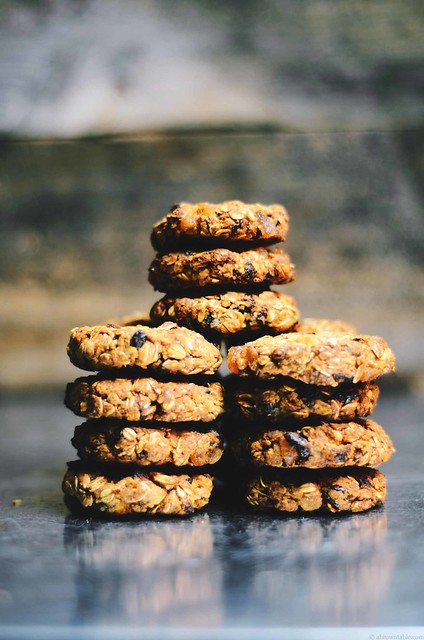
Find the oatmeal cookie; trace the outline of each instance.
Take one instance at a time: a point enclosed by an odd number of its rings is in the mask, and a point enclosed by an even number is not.
[[[73,510],[85,509],[92,513],[114,515],[151,514],[174,515],[188,515],[198,510],[207,504],[213,487],[212,477],[208,474],[166,474],[158,471],[114,472],[106,471],[76,463],[71,463],[64,477],[62,486],[69,507]]]
[[[156,250],[161,251],[165,248],[178,247],[185,240],[208,241],[220,246],[227,242],[257,242],[264,243],[284,241],[288,230],[288,215],[285,209],[280,205],[247,204],[237,200],[223,202],[219,204],[203,203],[190,204],[184,202],[174,206],[169,214],[154,225],[151,237],[152,245]]]
[[[286,376],[310,384],[325,386],[336,386],[344,381],[361,382],[368,382],[395,370],[395,357],[383,338],[375,336],[342,334],[332,335],[327,333],[307,334],[293,332],[276,336],[266,336],[240,346],[229,349],[228,356],[228,366],[230,371],[238,375],[254,375],[261,378],[270,378],[280,375]]]
[[[326,422],[311,426],[304,426],[296,431],[279,429],[254,431],[254,433],[244,432],[234,437],[232,447],[238,461],[246,465],[318,469],[328,467],[365,466],[377,466],[387,461],[395,451],[392,441],[380,425],[369,419],[362,421],[336,423]]]
[[[213,374],[223,362],[218,348],[209,342],[200,334],[171,322],[167,322],[156,328],[138,325],[134,326],[124,326],[112,325],[79,327],[72,329],[67,350],[71,362],[79,368],[92,371],[114,368],[135,367],[142,369],[157,370],[173,374],[193,375],[198,374]]]
[[[200,384],[188,382],[165,382],[149,377],[131,379],[127,378],[106,379],[96,376],[81,377],[66,386],[65,405],[77,414],[87,418],[112,418],[133,421],[158,420],[165,422],[179,422],[196,421],[211,422],[224,412],[224,397],[222,385],[217,382]]]
[[[218,431],[212,429],[202,432],[185,428],[177,429],[162,425],[158,427],[150,427],[142,426],[138,423],[124,423],[111,420],[91,420],[75,428],[74,436],[71,442],[78,452],[79,457],[85,460],[102,463],[116,463],[135,464],[140,466],[172,464],[176,466],[198,466],[214,464],[220,459],[223,453],[223,444]]]
[[[151,311],[152,318],[157,321],[171,320],[195,330],[225,335],[237,333],[243,331],[257,331],[265,329],[276,333],[291,330],[298,320],[298,312],[294,298],[280,292],[264,291],[257,294],[249,294],[241,292],[228,292],[220,294],[198,297],[181,297],[175,298],[167,296],[156,302]]]
[[[149,281],[157,290],[165,292],[185,289],[212,288],[210,289],[224,288],[229,289],[291,282],[295,276],[294,267],[288,255],[279,247],[271,249],[261,247],[245,251],[234,251],[224,248],[219,248],[198,252],[189,251],[169,253],[157,256],[153,261],[149,269]]]
[[[309,385],[287,378],[277,378],[272,380],[254,380],[250,381],[238,379],[233,384],[231,396],[234,413],[250,421],[258,420],[265,420],[269,423],[278,423],[286,419],[306,420],[310,418],[324,418],[328,420],[347,420],[369,416],[376,407],[379,391],[377,384],[373,383],[342,384],[337,387],[319,387],[315,385]]]
[[[354,334],[354,335],[358,333],[357,328],[351,323],[341,320],[310,318],[305,318],[299,322],[295,329],[297,332],[304,333],[318,333],[327,332],[335,334],[345,333]]]
[[[296,474],[288,472],[277,474],[262,473],[248,481],[245,491],[245,498],[250,505],[258,509],[273,510],[288,512],[304,511],[308,512],[320,510],[332,513],[357,513],[384,504],[386,492],[386,477],[377,470],[366,468],[350,469],[327,472],[323,471]]]

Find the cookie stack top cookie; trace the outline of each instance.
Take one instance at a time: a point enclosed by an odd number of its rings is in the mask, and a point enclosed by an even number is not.
[[[241,332],[277,332],[290,330],[299,319],[294,299],[284,293],[269,290],[271,284],[286,284],[295,278],[295,270],[288,255],[278,246],[269,245],[286,240],[289,222],[285,208],[280,205],[247,204],[237,200],[217,204],[205,203],[175,205],[171,212],[154,226],[151,238],[153,246],[159,253],[152,263],[149,272],[149,280],[156,289],[167,294],[152,307],[151,316],[156,321],[173,320],[179,324],[216,337],[237,334]]]
[[[151,236],[152,245],[158,251],[162,252],[166,250],[180,247],[180,241],[191,239],[196,243],[202,243],[217,247],[245,242],[261,244],[266,244],[284,241],[288,232],[289,220],[287,212],[283,206],[277,205],[247,204],[238,200],[233,200],[214,205],[206,202],[194,204],[183,202],[172,207],[170,213],[154,225]]]
[[[316,333],[293,333],[276,336],[265,336],[254,341],[231,349],[228,354],[228,364],[230,371],[238,375],[253,375],[259,378],[272,378],[276,376],[285,376],[309,384],[334,387],[343,382],[369,382],[387,373],[394,371],[395,365],[394,355],[383,338],[376,336],[341,334],[333,334],[325,331]]]
[[[159,327],[152,327],[140,325],[130,326],[123,326],[112,324],[91,327],[87,326],[74,328],[71,332],[67,352],[72,363],[83,370],[94,371],[131,367],[141,370],[154,371],[171,374],[192,375],[211,375],[215,373],[222,361],[219,349],[199,334],[170,322],[166,322]]]

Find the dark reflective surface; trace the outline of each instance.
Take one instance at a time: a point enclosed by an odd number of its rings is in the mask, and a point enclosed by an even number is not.
[[[85,522],[82,526],[79,520],[67,518],[64,531],[65,550],[77,567],[75,583],[77,597],[73,618],[77,623],[100,624],[115,623],[117,619],[125,619],[126,623],[147,626],[154,625],[161,621],[168,625],[189,626],[203,625],[206,618],[210,626],[221,625],[223,620],[221,603],[222,583],[222,569],[213,548],[213,531],[208,514],[198,514],[189,521],[168,521],[164,520],[118,523]],[[95,592],[96,598],[85,598],[87,590]]]
[[[2,459],[0,541],[0,637],[98,637],[127,637],[254,637],[285,637],[282,630],[292,627],[310,628],[329,627],[372,627],[380,634],[384,627],[424,625],[422,578],[424,566],[424,546],[421,542],[424,504],[421,451],[423,398],[406,395],[382,398],[376,417],[392,435],[399,450],[393,461],[385,465],[389,489],[387,507],[363,514],[341,517],[304,517],[260,515],[218,501],[206,511],[187,519],[146,519],[122,522],[86,520],[72,516],[63,507],[60,486],[65,461],[75,456],[69,442],[75,419],[63,411],[59,397],[6,398],[2,402]],[[23,500],[17,507],[10,504],[14,497]],[[363,628],[357,637],[370,637]]]

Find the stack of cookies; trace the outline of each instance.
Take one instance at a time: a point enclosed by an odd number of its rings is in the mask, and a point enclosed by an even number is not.
[[[386,486],[384,474],[372,468],[388,460],[394,451],[392,442],[381,426],[367,417],[374,409],[379,391],[375,379],[395,369],[394,355],[382,338],[346,332],[346,325],[324,321],[308,321],[296,332],[263,337],[243,345],[230,348],[228,355],[228,369],[239,377],[232,389],[233,423],[239,422],[232,439],[232,448],[237,461],[247,469],[243,490],[244,499],[252,506],[262,509],[274,509],[285,512],[324,510],[333,513],[362,511],[384,503]]]
[[[268,246],[285,240],[288,229],[288,217],[284,207],[277,205],[248,204],[235,200],[218,204],[202,203],[194,204],[182,203],[174,207],[169,214],[154,226],[151,238],[153,246],[159,253],[151,265],[149,279],[152,285],[166,295],[153,306],[151,314],[153,322],[174,321],[181,325],[198,331],[218,341],[223,337],[244,336],[249,333],[278,333],[291,330],[297,323],[298,313],[294,299],[281,292],[270,290],[270,284],[284,284],[294,280],[294,268],[288,255],[278,246]]]
[[[66,502],[71,510],[114,515],[153,514],[180,515],[190,514],[207,504],[213,487],[210,466],[219,460],[223,451],[218,421],[224,409],[223,387],[212,378],[222,361],[218,348],[196,332],[169,322],[155,328],[138,324],[134,326],[109,325],[77,328],[72,330],[68,347],[68,354],[73,364],[82,369],[100,373],[78,379],[67,386],[65,405],[88,421],[77,427],[72,441],[81,460],[69,464],[63,483]]]
[[[223,378],[229,400],[232,451],[238,463],[247,469],[243,497],[254,507],[284,511],[359,512],[385,502],[385,476],[372,468],[388,460],[395,448],[381,426],[369,419],[379,394],[376,378],[395,369],[394,355],[380,337],[359,335],[353,326],[339,321],[307,320],[300,322],[294,298],[269,288],[274,284],[286,284],[294,279],[294,268],[288,255],[277,244],[287,239],[288,217],[282,205],[247,204],[236,200],[220,203],[178,204],[154,226],[151,238],[157,254],[149,270],[149,282],[165,295],[151,308],[150,323],[136,313],[110,325],[74,328],[68,347],[69,358],[78,368],[100,372],[67,385],[66,405],[88,421],[76,428],[73,443],[81,460],[70,464],[62,485],[70,508],[117,515],[146,513],[187,515],[207,504],[213,486],[210,469],[224,454],[220,423],[224,410],[224,391],[221,382],[210,381],[222,362],[218,347],[208,340],[233,344],[228,353],[228,370],[235,375]],[[234,467],[230,459],[223,476]]]

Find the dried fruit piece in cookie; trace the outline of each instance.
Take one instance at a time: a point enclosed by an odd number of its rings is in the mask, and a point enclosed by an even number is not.
[[[248,481],[245,490],[245,498],[250,505],[258,509],[273,510],[288,512],[304,511],[308,512],[321,510],[333,513],[357,513],[384,504],[386,493],[386,477],[380,472],[373,469],[363,468],[359,469],[352,468],[330,472],[320,471],[307,473],[303,471],[299,474],[295,472],[281,472],[277,474],[264,472]]]
[[[180,429],[163,425],[156,427],[140,425],[139,423],[124,423],[111,420],[90,420],[76,428],[72,443],[77,450],[79,457],[85,460],[102,463],[116,463],[135,464],[140,466],[172,464],[176,466],[198,466],[214,464],[220,459],[223,453],[223,446],[220,434],[214,428],[206,431],[189,430],[182,425]],[[198,423],[193,423],[192,428]]]
[[[168,474],[157,471],[135,472],[130,473],[123,471],[112,472],[98,469],[89,465],[71,463],[64,477],[62,486],[68,507],[76,511],[83,509],[95,514],[121,515],[143,514],[188,515],[198,510],[207,504],[213,487],[212,477],[208,474]]]
[[[294,267],[286,253],[278,247],[273,249],[259,248],[237,252],[229,249],[221,248],[198,252],[189,251],[181,252],[175,252],[157,256],[153,261],[149,269],[149,281],[157,290],[165,292],[181,289],[191,289],[203,287],[216,289],[224,287],[228,289],[240,287],[292,282],[295,276]]]
[[[301,333],[317,333],[328,332],[334,334],[345,333],[354,334],[358,334],[357,328],[351,323],[341,320],[310,318],[305,318],[298,323],[295,330]]]
[[[228,292],[220,294],[197,297],[175,297],[165,296],[154,305],[151,312],[153,319],[159,322],[165,320],[173,320],[178,323],[193,329],[206,332],[212,332],[223,335],[232,334],[243,331],[257,331],[265,329],[275,332],[281,332],[289,330],[295,325],[298,319],[298,312],[294,298],[280,292],[264,291],[257,294],[249,294],[241,292]]]
[[[95,376],[87,376],[67,385],[65,400],[65,405],[78,415],[88,418],[113,418],[133,421],[156,420],[167,422],[178,422],[197,421],[210,422],[216,419],[224,410],[224,399],[222,386],[219,382],[201,384],[186,382],[163,382],[150,377],[132,379],[126,378],[106,379]]]
[[[264,243],[284,241],[288,230],[288,215],[285,209],[280,205],[247,204],[237,200],[215,204],[206,202],[193,204],[184,202],[174,206],[169,214],[154,225],[151,237],[153,247],[160,252],[165,248],[181,246],[181,242],[187,239],[199,241],[211,241],[221,246],[226,242],[243,241]]]
[[[169,373],[189,375],[198,374],[213,374],[221,364],[222,359],[218,348],[206,340],[202,335],[183,327],[179,327],[174,323],[168,322],[156,328],[138,325],[125,327],[114,325],[77,327],[72,330],[67,350],[70,360],[78,367],[92,371],[112,368],[133,367],[144,369],[157,370]]]
[[[342,384],[337,387],[321,387],[314,385],[309,385],[287,378],[276,378],[268,381],[238,379],[234,384],[231,395],[235,413],[250,421],[257,420],[265,420],[269,423],[277,423],[287,419],[306,420],[310,418],[324,418],[328,420],[347,420],[370,415],[376,407],[379,391],[377,384],[373,383]]]
[[[283,375],[310,384],[326,386],[336,386],[344,381],[361,382],[368,382],[395,370],[395,357],[383,338],[375,336],[319,333],[315,334],[289,333],[276,336],[266,336],[240,346],[231,348],[228,353],[228,366],[231,372],[240,375],[254,375],[258,377],[267,378]]]
[[[233,440],[232,447],[238,461],[246,465],[318,469],[328,467],[367,466],[377,466],[387,461],[395,451],[392,441],[381,426],[372,420],[339,423],[323,422],[317,425],[303,427],[295,431],[279,429],[262,429],[253,433],[245,432],[237,434]]]

